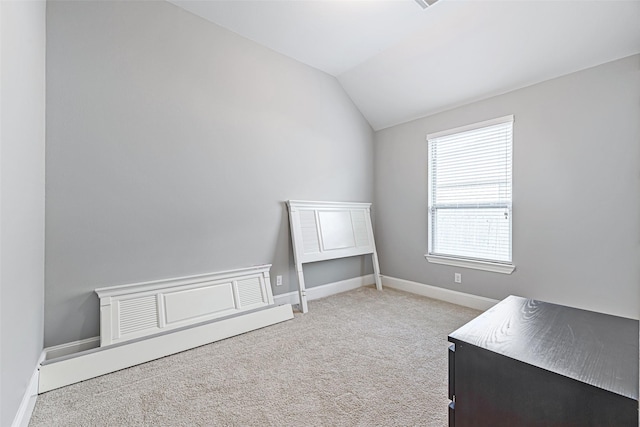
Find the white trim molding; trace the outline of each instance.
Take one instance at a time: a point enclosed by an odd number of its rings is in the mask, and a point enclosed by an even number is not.
[[[505,274],[511,274],[515,269],[515,265],[509,264],[486,261],[448,257],[425,254],[427,261],[431,263],[467,268],[481,270]]]
[[[306,289],[308,300],[314,300],[366,286],[375,284],[375,278],[373,274],[369,274],[363,276],[330,283]],[[294,305],[299,304],[299,293],[296,291],[295,291],[273,296],[276,304],[289,304]]]
[[[497,118],[462,126],[433,133],[427,135],[427,140],[464,132],[504,123],[514,123],[514,115],[508,115],[501,117]]]
[[[45,360],[46,352],[43,350],[39,358],[24,394],[18,410],[11,425],[13,427],[28,427],[36,402],[38,393],[39,373],[40,364]]]
[[[488,310],[500,301],[493,299],[434,286],[402,279],[387,276],[383,276],[383,286],[439,300],[483,311]]]
[[[48,360],[69,355],[91,349],[96,348],[100,346],[100,336],[88,338],[45,348],[44,351],[45,355],[44,360]]]

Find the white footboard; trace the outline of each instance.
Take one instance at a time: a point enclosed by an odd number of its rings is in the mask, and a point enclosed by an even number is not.
[[[189,277],[101,288],[95,290],[100,299],[101,346],[109,345],[156,334],[161,332],[194,324],[274,304],[269,277],[270,264],[259,266]]]

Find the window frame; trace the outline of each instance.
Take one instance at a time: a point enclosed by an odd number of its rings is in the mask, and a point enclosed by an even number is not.
[[[428,169],[427,210],[427,233],[428,247],[425,256],[428,262],[432,263],[487,271],[505,274],[511,274],[515,269],[513,262],[513,224],[512,220],[513,216],[513,127],[512,128],[511,143],[511,200],[506,207],[509,212],[509,254],[510,262],[506,262],[494,260],[479,259],[461,256],[445,255],[434,253],[432,248],[434,236],[432,234],[433,227],[431,210],[433,205],[432,182],[433,177],[431,172],[432,160],[431,140],[436,138],[479,129],[491,126],[505,123],[509,123],[513,126],[514,120],[514,115],[510,115],[501,117],[454,128],[439,132],[428,134],[426,138],[427,140],[428,161],[427,165]]]

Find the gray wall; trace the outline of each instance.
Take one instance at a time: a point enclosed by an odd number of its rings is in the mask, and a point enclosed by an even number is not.
[[[44,261],[45,131],[45,1],[0,1],[0,34],[2,58],[0,76],[1,98],[0,173],[0,425],[9,426],[13,421],[43,348]]]
[[[271,276],[284,275],[284,285],[273,289],[276,294],[296,289],[285,199],[369,201],[373,198],[373,131],[334,78],[270,50],[165,2],[52,1],[47,8],[47,170],[45,345],[49,346],[99,335],[98,301],[93,290],[98,287],[217,271],[272,262]],[[311,286],[370,273],[370,265],[361,257],[308,266],[305,276]]]
[[[375,172],[376,234],[382,273],[386,275],[496,299],[512,294],[637,318],[640,303],[640,57],[636,55],[428,117],[376,132]],[[513,259],[517,271],[509,275],[430,264],[424,258],[427,248],[427,153],[426,134],[514,113],[513,238]],[[454,284],[454,272],[462,272],[462,284]]]

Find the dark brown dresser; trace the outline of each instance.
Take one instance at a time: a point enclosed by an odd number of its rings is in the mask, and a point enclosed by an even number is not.
[[[449,386],[449,425],[457,427],[475,426],[508,427],[543,426],[593,426],[638,427],[638,391],[639,327],[638,321],[514,296],[510,296],[473,320],[449,335]]]

